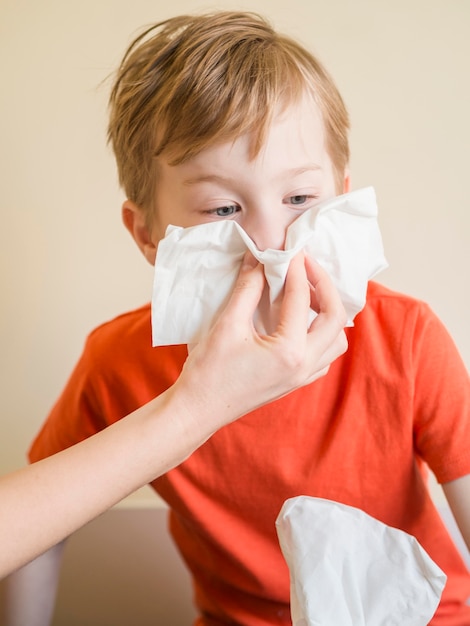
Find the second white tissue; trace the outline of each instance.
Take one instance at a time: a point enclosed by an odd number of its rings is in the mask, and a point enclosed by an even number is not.
[[[357,508],[320,498],[301,496],[285,501],[275,525],[283,554],[289,567],[291,587],[291,612],[293,626],[427,626],[437,608],[447,577],[427,554],[415,538],[401,530],[388,526]]]

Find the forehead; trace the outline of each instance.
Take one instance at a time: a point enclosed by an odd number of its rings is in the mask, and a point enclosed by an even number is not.
[[[321,167],[327,159],[324,123],[319,109],[314,100],[308,96],[297,102],[275,112],[258,146],[256,144],[258,137],[255,131],[237,136],[228,141],[216,143],[204,149],[190,161],[194,165],[198,164],[205,165],[210,164],[223,166],[225,161],[232,162],[238,159],[267,167],[271,164],[275,165],[291,162],[294,168],[296,163],[308,161],[318,162]]]
[[[287,148],[307,152],[325,149],[325,127],[320,110],[313,98],[306,95],[299,101],[289,105],[275,113],[270,124],[267,128],[265,139],[260,148],[260,152],[269,150],[274,142],[279,150],[283,145]]]
[[[213,108],[205,113],[199,110],[187,119],[180,119],[178,123],[169,123],[168,119],[157,128],[155,155],[164,155],[169,164],[176,165],[190,159],[202,151],[218,144],[234,141],[246,135],[251,135],[251,149],[254,157],[265,142],[268,132],[274,121],[295,110],[302,113],[302,118],[309,114],[317,116],[317,120],[322,123],[320,109],[307,85],[301,89],[290,91],[287,86],[278,94],[271,94],[267,100],[258,98],[259,94],[247,94],[237,106],[231,106],[224,112],[214,114]],[[161,133],[167,138],[162,142]]]
[[[311,99],[305,100],[278,112],[268,127],[264,140],[256,154],[252,153],[253,133],[247,133],[232,140],[217,143],[202,150],[189,159],[175,165],[163,158],[158,158],[160,184],[168,184],[174,188],[193,189],[195,185],[213,184],[233,186],[276,184],[286,182],[292,178],[309,172],[310,181],[319,182],[332,176],[332,165],[326,147],[324,125],[319,109]]]
[[[215,135],[207,139],[199,149],[181,158],[177,158],[178,147],[174,146],[176,152],[170,150],[164,154],[164,161],[171,165],[177,165],[204,160],[213,152],[220,153],[220,146],[225,146],[226,150],[231,153],[243,144],[247,153],[242,156],[248,160],[256,160],[260,154],[268,152],[273,147],[280,149],[290,147],[291,151],[311,149],[324,150],[326,145],[326,135],[324,122],[320,109],[311,94],[305,93],[300,99],[286,104],[280,104],[271,112],[266,112],[266,123],[261,127],[256,127],[249,130],[244,129]],[[180,150],[184,150],[184,146],[180,146]]]

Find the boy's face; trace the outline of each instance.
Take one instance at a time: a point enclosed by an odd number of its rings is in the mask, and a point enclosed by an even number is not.
[[[151,232],[145,233],[145,243],[141,239],[135,220],[139,220],[138,209],[129,202],[124,203],[123,214],[125,223],[149,262],[154,263],[157,245],[169,224],[186,227],[219,220],[236,220],[261,250],[268,248],[283,249],[287,227],[304,211],[336,195],[333,167],[325,146],[325,136],[322,119],[316,105],[306,97],[300,104],[289,108],[274,120],[262,149],[254,159],[250,159],[250,136],[242,136],[234,141],[207,148],[191,159],[179,165],[171,166],[164,159],[160,159],[155,205],[157,214],[153,222]],[[345,177],[344,191],[349,191],[349,179]]]

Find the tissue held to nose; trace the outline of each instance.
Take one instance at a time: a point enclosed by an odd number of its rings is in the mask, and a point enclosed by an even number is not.
[[[226,303],[235,283],[243,256],[248,249],[264,267],[267,284],[267,297],[262,299],[255,321],[258,332],[272,332],[277,322],[276,301],[282,290],[290,261],[302,248],[326,270],[338,290],[348,316],[348,325],[352,325],[354,317],[364,307],[368,280],[387,266],[377,219],[377,210],[374,190],[370,187],[339,196],[303,213],[287,230],[285,250],[266,249],[260,252],[239,224],[231,220],[204,224],[188,228],[169,226],[165,238],[160,241],[156,258],[152,304],[152,333],[154,346],[197,343],[209,330]]]

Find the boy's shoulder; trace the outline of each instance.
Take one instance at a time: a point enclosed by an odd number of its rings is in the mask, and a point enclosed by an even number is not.
[[[146,342],[151,340],[151,311],[150,302],[140,307],[121,314],[101,324],[91,331],[88,337],[88,343],[99,345],[113,344],[139,340],[143,338]]]
[[[95,327],[89,334],[86,340],[82,358],[94,369],[107,369],[120,366],[123,361],[127,363],[131,355],[136,359],[141,359],[152,352],[151,327],[151,312],[150,303],[140,307],[121,314]]]
[[[397,291],[378,282],[369,280],[367,294],[367,301],[385,299],[389,299],[409,303],[420,303],[422,302],[418,299],[402,292]]]
[[[398,317],[402,318],[404,314],[408,316],[411,314],[420,316],[429,314],[432,315],[429,305],[425,302],[417,298],[401,292],[396,291],[379,283],[371,280],[368,285],[366,304],[364,309],[364,313],[369,314],[392,319]]]
[[[124,313],[96,327],[88,336],[81,360],[83,367],[88,374],[108,378],[124,377],[125,379],[145,377],[145,372],[152,372],[154,377],[161,370],[166,376],[170,375],[174,378],[178,375],[187,355],[187,347],[182,345],[152,347],[151,318],[151,305],[149,303],[141,307]]]
[[[441,342],[445,334],[443,325],[427,303],[417,298],[394,290],[374,281],[370,281],[368,286],[366,304],[364,308],[355,318],[354,325],[356,336],[361,338],[361,342],[366,341],[374,342],[376,346],[383,344],[388,347],[391,339],[400,344],[407,338],[413,342],[416,338],[428,333],[434,334],[438,333]]]
[[[391,289],[381,284],[371,281],[368,286],[367,298],[365,308],[355,317],[352,333],[361,344],[368,343],[372,345],[378,350],[381,346],[387,352],[391,349],[401,352],[420,350],[428,351],[432,350],[442,355],[456,352],[456,348],[449,332],[429,304],[420,299]]]

